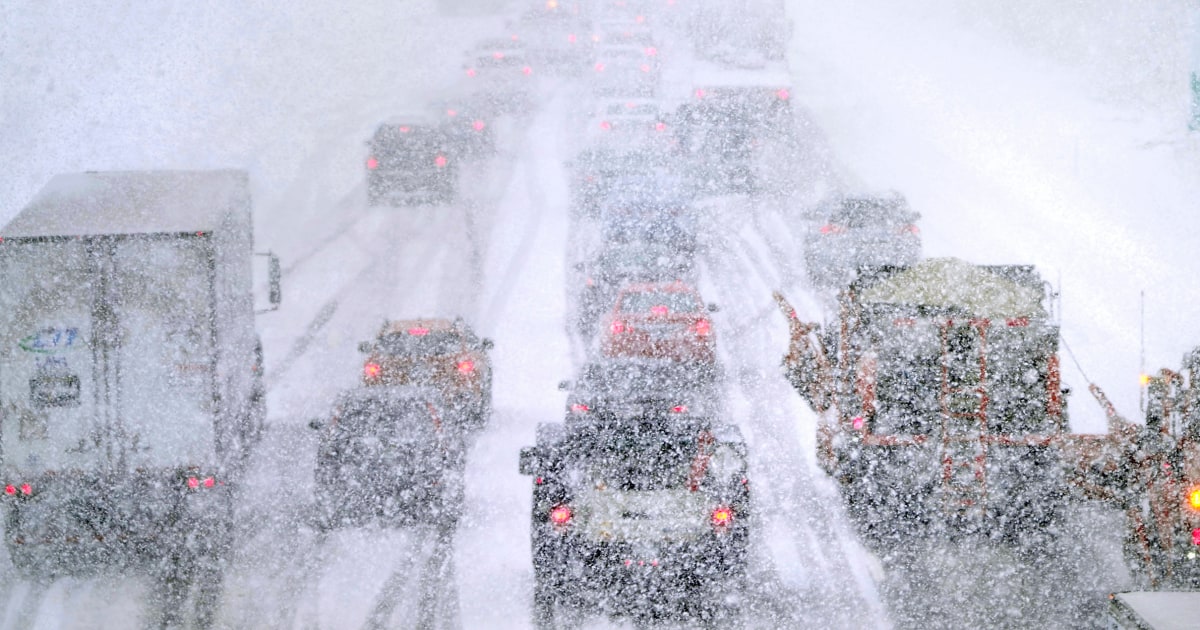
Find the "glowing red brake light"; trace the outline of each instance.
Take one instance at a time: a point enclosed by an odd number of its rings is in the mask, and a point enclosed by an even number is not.
[[[590,411],[590,407],[588,405],[580,403],[575,403],[571,405],[570,409],[572,413],[586,413]]]
[[[665,130],[666,129],[666,125],[665,123],[660,121],[655,124],[655,130],[661,132]]]
[[[475,365],[473,361],[468,359],[456,363],[456,368],[458,372],[465,375],[473,373],[475,368]]]
[[[1197,545],[1200,546],[1200,528],[1192,529],[1192,541],[1193,545]]]
[[[32,489],[31,485],[27,483],[23,483],[20,487],[21,493],[28,496],[32,493]]]
[[[186,482],[189,489],[197,489],[200,484],[200,480],[195,477],[189,477]]]
[[[402,126],[398,128],[401,133],[407,133],[411,131],[411,128],[407,126]]]
[[[706,93],[704,89],[696,89],[695,91],[695,95],[697,99],[701,99],[705,97]]]
[[[657,316],[664,316],[668,315],[668,307],[664,305],[655,305],[650,308],[650,314]]]
[[[711,322],[707,319],[700,319],[692,325],[693,332],[700,336],[708,336],[711,332]]]
[[[616,319],[618,320],[613,320],[610,326],[610,329],[613,334],[620,334],[625,333],[627,329],[623,321]]]
[[[900,229],[900,233],[909,233],[914,235],[919,234],[919,228],[915,224],[911,224],[905,226]]]
[[[477,73],[477,71],[473,68],[468,68],[465,72],[468,77],[475,77]]]
[[[608,121],[602,121],[600,124],[600,128],[607,131],[607,130],[611,130],[612,124]]]
[[[205,478],[202,483],[204,487],[209,488],[214,487],[215,483],[215,479],[211,476]]]
[[[603,72],[605,69],[605,64],[602,62],[597,62],[594,67],[596,72]]]
[[[407,329],[407,334],[414,336],[423,336],[429,334],[429,329],[422,327],[415,327]]]
[[[13,484],[7,484],[4,491],[6,495],[11,496],[16,495],[17,489]]]
[[[710,519],[712,524],[715,529],[722,530],[727,529],[733,521],[734,513],[732,509],[728,507],[722,506],[713,510]]]
[[[373,170],[377,169],[378,165],[378,160],[373,156],[368,158],[366,162],[366,166],[368,170]]]
[[[789,90],[785,88],[780,88],[782,89],[777,90],[776,95],[779,100],[787,100],[790,98],[790,94]]]
[[[369,362],[364,365],[364,375],[368,378],[376,378],[380,376],[381,372],[381,366],[377,363]]]
[[[656,56],[657,54],[657,50],[655,47],[651,46],[644,49],[646,50],[644,51],[647,56]]]
[[[650,72],[651,68],[649,64],[642,63],[640,67],[641,71],[646,73]]]
[[[820,228],[820,234],[840,234],[845,232],[845,228],[842,226],[834,224],[826,224]]]
[[[447,163],[446,157],[442,155],[435,156],[434,162],[436,167],[441,168],[445,167]]]
[[[485,122],[482,120],[475,120],[471,126],[477,131],[482,131],[486,126]]]
[[[671,408],[671,413],[687,413],[689,408],[685,405],[678,405]]]
[[[573,515],[569,506],[565,505],[558,505],[551,509],[549,513],[549,518],[552,523],[559,526],[566,525],[571,519]]]

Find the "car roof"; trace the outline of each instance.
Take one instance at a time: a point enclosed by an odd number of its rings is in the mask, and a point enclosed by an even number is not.
[[[417,328],[422,328],[437,332],[442,332],[455,330],[458,327],[453,320],[442,318],[418,318],[414,319],[392,320],[386,321],[380,333],[381,335],[395,333],[407,333],[410,329]]]
[[[650,282],[632,283],[625,286],[621,289],[621,293],[657,291],[660,292],[673,292],[699,294],[695,288],[681,281],[673,281],[669,282]]]
[[[382,400],[389,402],[407,400],[414,400],[426,402],[440,407],[444,406],[444,396],[436,387],[425,385],[370,385],[357,387],[339,392],[334,405],[335,411],[347,405],[360,404],[366,402]]]

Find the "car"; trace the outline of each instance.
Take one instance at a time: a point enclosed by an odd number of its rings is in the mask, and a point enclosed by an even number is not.
[[[362,383],[367,386],[424,385],[439,391],[457,418],[461,418],[467,432],[473,432],[486,424],[491,412],[492,390],[492,366],[488,352],[494,345],[490,339],[478,337],[463,319],[421,318],[385,321],[375,340],[360,343],[359,350],[367,355],[363,368]]]
[[[738,623],[745,584],[750,536],[755,526],[747,469],[747,451],[737,427],[702,418],[665,423],[656,418],[605,416],[583,423],[549,423],[538,425],[536,445],[520,450],[520,473],[533,476],[530,536],[534,579],[533,615],[536,628],[555,628],[566,619],[598,614],[642,624],[667,619],[716,627]]]
[[[657,93],[661,75],[661,69],[656,50],[634,45],[601,45],[596,48],[593,78],[590,82],[593,95],[601,97],[654,97]]]
[[[657,243],[635,241],[627,243],[614,244],[604,247],[591,259],[576,266],[583,276],[577,299],[577,328],[583,337],[590,337],[594,334],[599,316],[611,309],[619,290],[628,283],[675,281],[694,282],[697,278],[694,255],[687,251]]]
[[[456,142],[439,119],[425,114],[417,114],[404,117],[379,125],[367,143],[368,155],[365,161],[368,205],[375,206],[384,204],[445,203],[453,201],[456,195],[457,183],[458,156],[454,150]]]
[[[516,36],[484,40],[472,51],[463,65],[464,87],[472,92],[486,107],[485,112],[491,116],[520,113],[528,111],[534,104],[533,97],[535,67],[523,42]]]
[[[712,364],[716,363],[715,336],[708,313],[715,310],[715,305],[705,305],[698,292],[689,285],[680,282],[631,284],[621,289],[612,310],[601,322],[601,355],[610,358],[655,359],[698,364]]]
[[[432,103],[431,107],[439,113],[453,147],[452,154],[467,158],[487,157],[495,153],[495,142],[493,126],[495,118],[487,104],[479,95],[460,96],[442,98]]]
[[[685,364],[635,361],[619,362],[594,361],[583,365],[576,381],[562,381],[558,386],[569,391],[566,407],[566,421],[582,421],[606,414],[629,416],[661,417],[666,421],[678,421],[682,418],[701,417],[719,417],[722,411],[719,387],[719,373],[710,366],[708,370]]]
[[[661,114],[659,104],[655,99],[632,98],[601,101],[586,125],[586,137],[589,144],[625,147],[636,149],[647,147],[664,149],[668,147],[671,134],[666,121]]]
[[[835,289],[848,285],[861,267],[906,266],[917,263],[921,256],[920,230],[917,225],[920,215],[910,208],[903,196],[894,194],[872,196],[868,195],[849,196],[829,202],[812,216],[817,219],[804,238],[804,256],[809,278],[813,286],[819,289]]]
[[[599,203],[599,231],[605,244],[612,245],[645,242],[667,247],[690,257],[698,247],[699,227],[696,214],[689,204],[689,193],[681,180],[666,173],[641,173],[619,176],[612,181],[609,193]]]
[[[615,143],[602,143],[589,146],[565,164],[569,174],[570,211],[575,216],[598,217],[602,201],[616,193],[618,183],[625,178],[645,175],[649,172],[665,171],[670,160],[669,154],[645,146],[637,147]]]
[[[594,43],[588,34],[592,31],[592,24],[586,8],[577,3],[567,6],[563,3],[555,3],[555,7],[545,5],[530,10],[523,14],[519,20],[509,25],[507,30],[516,33],[528,52],[530,60],[548,72],[574,76],[580,74],[592,58]]]
[[[402,387],[357,387],[339,395],[328,420],[312,420],[310,427],[320,431],[315,473],[316,526],[323,530],[376,523],[388,526],[449,523],[455,521],[461,500],[461,472],[465,450],[451,433],[440,395],[430,388]]]

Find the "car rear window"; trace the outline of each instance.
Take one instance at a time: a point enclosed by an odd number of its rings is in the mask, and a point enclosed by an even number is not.
[[[343,429],[354,434],[409,440],[425,438],[435,435],[439,428],[436,408],[426,401],[415,399],[372,399],[356,401],[345,405],[338,416],[338,425]]]
[[[459,334],[451,331],[436,331],[423,328],[415,327],[407,331],[388,333],[378,339],[377,347],[381,352],[391,355],[417,356],[440,355],[460,351],[463,341]]]
[[[619,311],[626,313],[649,313],[656,307],[666,307],[668,313],[693,313],[700,310],[700,301],[693,293],[683,291],[647,290],[645,291],[627,291],[621,297],[619,304]]]
[[[422,159],[439,151],[443,142],[443,136],[438,130],[426,127],[407,125],[387,125],[379,127],[372,140],[373,151],[381,156],[403,159],[417,158]]]
[[[880,225],[900,225],[912,222],[914,218],[908,213],[891,202],[880,200],[851,200],[843,203],[842,207],[830,217],[832,222],[854,228],[870,227]]]

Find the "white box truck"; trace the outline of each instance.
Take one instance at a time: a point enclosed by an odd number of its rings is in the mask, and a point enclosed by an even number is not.
[[[261,351],[255,329],[251,204],[247,174],[228,170],[200,172],[91,172],[56,176],[0,233],[0,503],[4,503],[4,539],[14,564],[25,575],[76,574],[98,565],[167,564],[184,567],[223,555],[230,545],[233,491],[264,421]],[[271,302],[278,303],[278,260],[271,256]]]

